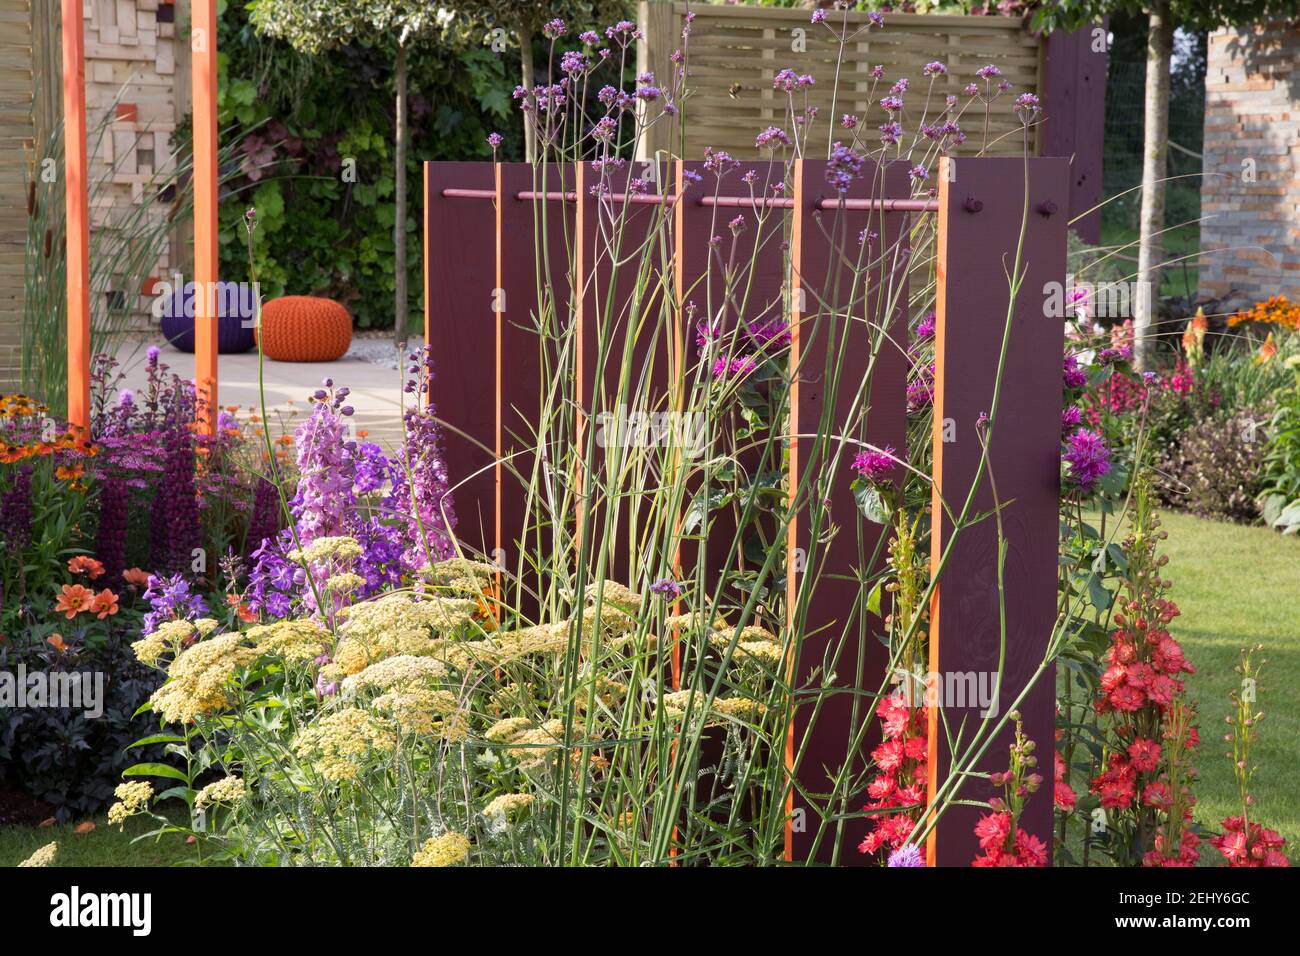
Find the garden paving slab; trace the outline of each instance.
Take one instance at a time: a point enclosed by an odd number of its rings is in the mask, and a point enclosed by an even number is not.
[[[402,385],[403,373],[383,348],[382,339],[354,339],[357,349],[337,361],[308,363],[265,360],[263,370],[268,418],[273,438],[282,430],[291,431],[303,420],[310,406],[309,398],[325,378],[332,378],[336,386],[346,386],[351,390],[346,402],[356,410],[352,418],[353,429],[367,432],[366,438],[390,450],[401,443]],[[260,404],[258,384],[258,352],[220,355],[219,359],[219,402],[224,407],[239,405],[241,421]],[[117,352],[123,387],[139,391],[145,385],[145,357],[148,341],[133,341],[125,343]],[[194,379],[194,356],[163,345],[160,360],[182,378]]]

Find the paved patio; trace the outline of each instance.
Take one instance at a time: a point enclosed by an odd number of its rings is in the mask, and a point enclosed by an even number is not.
[[[357,339],[350,353],[336,362],[310,363],[279,362],[265,358],[263,372],[266,396],[267,416],[274,437],[281,428],[292,431],[309,411],[309,396],[320,387],[324,378],[332,378],[336,386],[346,386],[351,390],[347,402],[356,410],[352,418],[354,430],[367,432],[367,439],[390,448],[401,441],[402,371],[365,359],[386,354],[392,346],[380,339]],[[242,418],[260,405],[258,382],[258,353],[254,350],[247,353],[220,356],[218,398],[222,406],[240,405]],[[126,374],[121,386],[137,390],[144,386],[145,354],[149,341],[130,341],[118,350],[119,370]],[[160,360],[182,378],[194,378],[194,356],[163,345]]]

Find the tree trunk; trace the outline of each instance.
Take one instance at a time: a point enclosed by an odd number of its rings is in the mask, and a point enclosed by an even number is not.
[[[1154,356],[1157,321],[1163,240],[1167,162],[1168,110],[1170,87],[1170,61],[1174,27],[1170,11],[1170,0],[1154,0],[1150,11],[1146,66],[1144,124],[1144,152],[1140,215],[1139,258],[1134,296],[1135,364],[1139,370],[1150,368]]]
[[[394,341],[398,351],[405,351],[407,344],[407,317],[408,305],[406,240],[407,201],[406,190],[407,86],[407,52],[404,45],[398,44],[395,76],[396,94],[395,149],[395,211],[394,234],[394,268],[395,290]]]
[[[517,36],[520,44],[522,84],[526,90],[531,90],[533,86],[534,65],[531,30],[525,25],[521,24],[517,30]],[[537,149],[535,124],[536,118],[532,113],[525,112],[523,117],[524,121],[525,160],[530,163],[535,161]]]

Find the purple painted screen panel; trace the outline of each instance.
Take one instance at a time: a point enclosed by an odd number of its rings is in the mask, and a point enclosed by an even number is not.
[[[586,166],[578,193],[582,248],[581,271],[582,294],[580,356],[582,374],[581,409],[588,428],[595,429],[599,473],[592,475],[589,490],[594,505],[587,513],[589,539],[602,542],[607,552],[607,577],[641,586],[649,573],[636,558],[646,550],[649,509],[633,495],[640,482],[656,481],[645,454],[605,443],[626,428],[627,415],[656,415],[670,409],[676,306],[672,292],[673,214],[671,205],[653,202],[650,188],[642,196],[632,179],[660,182],[672,173],[670,166],[640,162],[607,171],[603,178]],[[627,407],[629,395],[643,397],[648,407]],[[620,383],[625,357],[630,372],[627,384]],[[617,528],[606,528],[605,517],[611,518]],[[640,196],[645,202],[625,201]],[[598,197],[593,190],[608,191]]]
[[[493,292],[495,285],[495,214],[491,199],[443,197],[443,189],[473,189],[491,191],[495,184],[492,164],[479,162],[426,163],[425,257],[426,341],[433,347],[436,375],[432,395],[437,415],[447,424],[444,433],[445,454],[457,516],[457,535],[465,548],[490,555],[494,538],[494,448],[495,330]]]
[[[943,712],[953,734],[965,721],[967,741],[984,720],[1004,716],[1041,666],[1056,616],[1063,323],[1045,309],[1046,284],[1065,281],[1069,165],[1061,158],[1015,158],[957,159],[954,179],[943,160],[940,173],[933,514],[938,515],[939,533],[932,537],[932,568],[951,538],[953,526],[940,503],[959,513],[979,469],[982,450],[977,420],[983,412],[993,415],[989,474],[980,482],[970,515],[990,513],[999,501],[1006,542],[1005,593],[1006,654],[1000,693],[992,708],[979,705],[979,687],[991,688],[999,663],[1000,628],[997,525],[991,517],[960,530],[931,606],[930,670],[942,683]],[[981,812],[978,807],[952,806],[932,835],[930,851],[937,865],[969,865],[979,851],[973,828]],[[1021,706],[1026,735],[1036,742],[1041,774],[1048,775],[1054,740],[1054,667],[1046,668]],[[1020,826],[1051,849],[1052,789],[1046,785],[1028,801]],[[994,391],[1010,296],[1007,274],[1013,272],[1022,219],[1025,224],[1022,284],[1014,305],[1000,393],[995,412]],[[944,781],[953,760],[931,707],[931,783]],[[1006,770],[1012,731],[1009,725],[998,735],[974,769],[985,772]],[[961,798],[982,801],[993,795],[988,782],[975,780],[963,787]]]
[[[795,795],[786,855],[792,860],[868,864],[875,860],[856,852],[866,828],[861,817],[833,823],[835,816],[858,813],[867,801],[862,775],[880,732],[865,716],[889,666],[881,618],[867,610],[868,576],[880,570],[890,529],[864,519],[851,489],[853,458],[869,445],[906,459],[906,417],[908,253],[906,249],[908,213],[816,208],[822,198],[835,199],[824,162],[805,161],[794,195],[799,207],[792,244],[801,293],[794,302],[800,313],[792,468],[807,500],[823,500],[830,509],[816,528],[806,506],[796,515],[788,592],[801,595],[794,622],[805,636],[794,677],[796,694],[800,688],[834,686],[840,692],[822,696],[816,718],[807,702],[796,711],[792,747],[800,792]],[[905,198],[911,195],[905,164],[867,165],[844,196],[849,199]],[[863,786],[837,786],[836,777],[848,759],[848,773]],[[816,452],[814,436],[831,437],[822,455]],[[817,574],[811,592],[801,585],[804,574]]]
[[[739,342],[747,341],[745,331],[785,325],[785,257],[784,210],[773,207],[761,212],[751,203],[748,207],[728,207],[704,204],[706,197],[750,198],[777,195],[776,187],[784,182],[784,164],[743,161],[720,178],[700,161],[684,162],[683,171],[700,177],[700,182],[686,187],[678,214],[682,225],[678,247],[681,260],[676,293],[682,304],[687,369],[693,368],[701,355],[700,336],[708,335],[722,340],[738,329]],[[720,510],[715,516],[704,543],[705,582],[711,592],[726,569],[737,569],[743,559],[743,541],[736,539],[737,523],[731,510]],[[762,447],[755,446],[741,452],[739,464],[750,475],[781,468],[781,460],[765,460]],[[705,528],[699,528],[682,543],[682,562],[688,568],[695,566]],[[742,293],[729,298],[723,268],[727,261],[739,264],[744,277]],[[691,495],[706,493],[697,480],[691,487]],[[778,343],[767,346],[773,355],[783,354]],[[734,237],[729,224],[739,218],[741,222]],[[730,601],[743,600],[743,595],[733,592],[727,596]],[[744,178],[752,174],[753,186],[746,185]],[[767,627],[776,622],[761,621]]]
[[[517,198],[523,193],[571,193],[575,188],[573,166],[556,163],[536,170],[528,163],[504,163],[500,165],[502,195],[500,288],[505,307],[500,325],[500,369],[495,384],[500,420],[502,464],[501,471],[499,543],[503,565],[511,574],[522,573],[526,580],[529,564],[521,555],[546,553],[550,548],[550,530],[546,509],[526,496],[537,462],[539,421],[543,408],[554,410],[556,402],[543,399],[543,389],[549,387],[562,360],[554,346],[556,330],[568,321],[570,290],[569,262],[575,227],[575,208],[573,202],[536,198]],[[533,581],[523,580],[519,599],[533,591]],[[524,606],[518,609],[529,615],[535,608]],[[551,290],[549,301],[543,301],[546,288]]]

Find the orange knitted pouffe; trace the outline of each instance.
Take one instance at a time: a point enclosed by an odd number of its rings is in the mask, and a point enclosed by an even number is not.
[[[349,349],[352,333],[352,318],[345,307],[329,299],[306,296],[286,296],[266,302],[262,310],[260,337],[264,353],[269,358],[281,361],[313,362],[332,361],[341,358]]]

